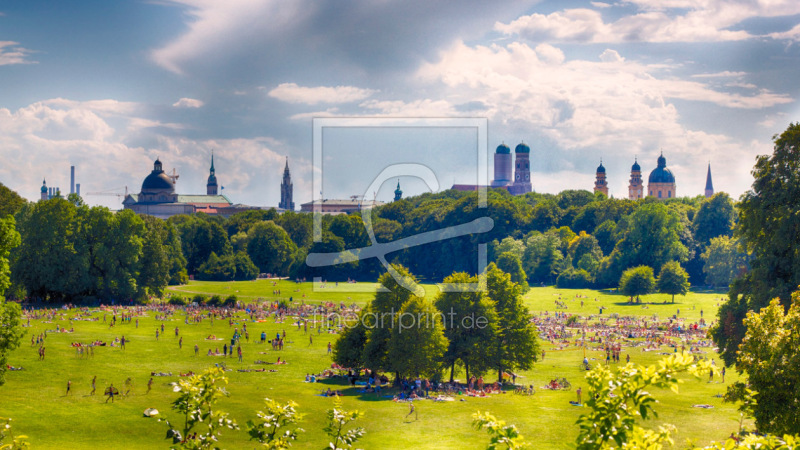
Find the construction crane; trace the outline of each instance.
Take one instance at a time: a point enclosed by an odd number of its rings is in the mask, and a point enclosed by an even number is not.
[[[128,190],[127,186],[122,187],[110,189],[106,191],[96,192],[89,192],[84,195],[91,196],[116,196],[123,199],[128,195]],[[124,193],[118,192],[124,188]]]

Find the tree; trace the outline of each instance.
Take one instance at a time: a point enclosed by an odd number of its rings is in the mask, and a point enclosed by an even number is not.
[[[523,289],[523,291],[527,291],[529,287],[526,274],[522,267],[522,263],[520,257],[513,253],[509,252],[500,253],[497,259],[497,266],[502,270],[510,275],[512,281],[520,285]]]
[[[502,381],[504,371],[509,370],[529,370],[533,365],[539,352],[539,347],[536,328],[531,324],[529,311],[522,301],[521,290],[520,286],[512,282],[509,275],[505,273],[493,263],[486,268],[486,282],[487,296],[494,301],[498,317],[497,337],[495,344],[497,349],[495,354],[494,365],[498,372],[498,380]]]
[[[636,301],[640,303],[640,295],[645,295],[651,293],[654,289],[655,285],[655,281],[652,268],[647,266],[639,266],[626,270],[623,274],[619,283],[619,290],[625,295],[631,297],[636,297]]]
[[[478,285],[478,277],[471,277],[465,273],[456,273],[444,279],[444,283],[453,285],[450,289],[440,292],[434,301],[436,307],[444,319],[444,334],[449,343],[443,359],[446,366],[450,367],[450,381],[453,381],[456,362],[460,361],[464,364],[466,371],[466,378],[470,378],[470,370],[478,374],[492,367],[495,358],[498,316],[494,304],[482,291],[469,288],[468,284]]]
[[[510,450],[515,450],[529,448],[530,444],[526,443],[523,437],[515,425],[506,425],[506,422],[498,419],[488,412],[484,413],[477,411],[473,416],[473,425],[477,430],[486,429],[491,437],[490,443],[487,447],[487,450],[495,450],[499,449],[501,445]]]
[[[344,323],[344,329],[339,333],[339,337],[334,343],[332,349],[332,361],[342,367],[358,369],[365,367],[364,352],[367,341],[367,328],[364,322],[364,312],[362,312],[355,321]]]
[[[0,218],[0,387],[5,383],[4,375],[7,368],[7,357],[10,352],[19,346],[21,338],[24,334],[21,321],[21,310],[19,304],[5,301],[3,295],[10,284],[8,259],[10,250],[20,244],[20,236],[15,230],[13,217]]]
[[[670,425],[661,425],[657,431],[645,429],[640,425],[642,421],[657,416],[654,406],[656,401],[649,392],[653,388],[670,389],[677,392],[680,381],[675,375],[681,372],[687,372],[697,377],[708,369],[710,363],[706,361],[696,366],[692,354],[685,352],[670,356],[649,367],[639,366],[630,363],[614,370],[604,365],[598,365],[585,375],[588,386],[585,405],[591,410],[586,414],[582,414],[577,422],[580,431],[576,441],[578,450],[587,450],[621,448],[643,448],[654,449],[663,448],[663,444],[673,444],[669,434],[675,429]]]
[[[338,396],[334,398],[334,405],[332,409],[328,410],[328,424],[323,430],[332,440],[326,448],[333,450],[340,450],[351,449],[355,442],[366,434],[364,427],[358,427],[347,430],[348,425],[363,417],[363,413],[356,411],[349,412],[342,409],[341,401]]]
[[[396,326],[397,315],[413,294],[397,282],[388,272],[379,277],[378,283],[384,289],[379,289],[374,298],[366,308],[363,317],[364,324],[368,330],[363,359],[366,366],[374,370],[395,371],[393,362],[388,357],[388,349],[392,334],[392,329]],[[406,278],[407,282],[417,282],[416,278],[405,268],[401,266],[394,266],[396,272],[402,277]]]
[[[711,239],[720,236],[730,236],[733,231],[734,220],[736,215],[733,202],[728,194],[720,192],[715,194],[710,198],[704,200],[696,214],[694,216],[692,224],[695,239],[702,248],[708,247]]]
[[[592,285],[592,277],[587,271],[580,269],[568,268],[559,275],[556,282],[556,286],[559,288],[573,289],[590,288]]]
[[[172,404],[172,408],[183,416],[184,423],[180,432],[169,420],[165,421],[171,432],[167,436],[180,443],[180,448],[187,449],[206,449],[215,448],[222,429],[238,429],[236,422],[228,418],[228,414],[215,409],[214,405],[222,398],[229,395],[227,391],[221,384],[228,384],[222,368],[210,368],[201,373],[172,383],[174,392],[179,393],[179,397]],[[197,427],[200,432],[196,438],[188,439],[189,435]]]
[[[678,262],[672,261],[664,264],[662,267],[656,282],[656,288],[658,292],[668,294],[672,296],[672,303],[674,303],[674,295],[686,295],[690,286],[688,279],[688,275]]]
[[[296,244],[294,244],[286,231],[271,221],[257,223],[251,228],[248,234],[247,252],[251,259],[263,273],[286,274],[291,263],[293,255],[297,250]]]
[[[140,290],[145,290],[144,294],[151,293],[161,297],[170,279],[170,259],[165,243],[169,237],[165,226],[165,222],[152,216],[144,216],[145,232],[142,241],[142,245],[139,274],[138,278]]]
[[[738,225],[735,235],[740,238],[747,254],[752,255],[750,271],[734,282],[731,287],[728,300],[718,311],[719,326],[712,335],[728,365],[733,362],[745,330],[739,326],[748,310],[758,310],[768,304],[771,299],[779,298],[785,307],[789,305],[791,292],[800,284],[800,243],[800,217],[797,200],[800,196],[800,123],[793,123],[779,136],[774,137],[774,149],[772,155],[758,155],[752,174],[754,178],[753,187],[742,196],[739,204]]]
[[[753,416],[759,431],[776,434],[800,434],[800,417],[796,413],[800,400],[800,349],[798,343],[800,332],[800,290],[792,293],[792,303],[786,312],[779,299],[773,299],[768,306],[757,312],[748,312],[744,322],[746,332],[740,346],[735,365],[737,372],[747,374],[747,386],[740,380],[729,387],[726,399],[730,401],[737,400],[748,400],[739,408]],[[746,388],[752,391],[749,400],[744,394]]]
[[[660,202],[644,203],[630,215],[627,228],[622,239],[617,245],[611,255],[612,259],[617,259],[623,269],[643,265],[648,265],[659,271],[662,265],[669,261],[686,261],[688,254],[688,250],[680,241],[681,224],[679,214]]]
[[[736,277],[745,273],[747,269],[747,255],[738,250],[738,239],[726,236],[720,236],[711,239],[710,243],[701,256],[704,263],[703,271],[706,275],[706,283],[715,286],[719,286],[728,287]]]
[[[1,183],[0,184],[0,219],[9,215],[15,215],[22,207],[27,202],[14,191],[10,189]]]
[[[442,357],[448,347],[448,341],[444,334],[442,318],[438,311],[431,302],[422,297],[412,296],[401,308],[394,326],[391,330],[391,335],[387,350],[387,358],[391,365],[392,370],[399,375],[418,376],[433,378],[438,374]]]
[[[563,255],[559,248],[561,244],[559,233],[551,231],[543,234],[537,232],[528,237],[526,244],[526,248],[523,260],[524,271],[528,276],[529,280],[537,282],[553,282],[560,271],[561,266],[563,262]]]
[[[247,427],[249,435],[268,449],[281,450],[288,449],[297,438],[304,430],[300,428],[288,429],[302,419],[301,415],[297,413],[296,408],[298,406],[295,402],[290,401],[283,405],[276,401],[265,397],[266,412],[257,411],[257,421],[247,421]]]

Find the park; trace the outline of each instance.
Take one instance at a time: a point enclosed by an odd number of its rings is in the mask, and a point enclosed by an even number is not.
[[[562,448],[578,434],[576,421],[586,408],[572,405],[578,387],[588,388],[582,380],[586,372],[579,367],[585,352],[577,328],[566,328],[571,336],[550,340],[540,332],[539,344],[544,353],[530,370],[517,373],[516,384],[536,387],[533,395],[517,395],[509,385],[501,393],[478,397],[454,394],[453,401],[422,400],[415,402],[418,418],[407,417],[409,406],[392,398],[397,389],[387,388],[382,394],[362,393],[363,386],[351,387],[345,377],[325,377],[315,383],[304,382],[308,374],[320,375],[332,366],[327,343],[337,341],[336,331],[315,323],[305,332],[290,313],[277,324],[273,315],[253,321],[244,309],[232,309],[232,317],[194,322],[186,319],[208,312],[208,307],[169,306],[157,301],[144,308],[113,305],[75,309],[57,309],[40,318],[22,319],[27,326],[23,344],[10,355],[9,365],[24,369],[7,371],[0,416],[13,416],[14,429],[26,435],[34,448],[158,448],[172,443],[164,438],[168,427],[157,418],[179,418],[169,407],[177,397],[171,384],[182,378],[180,374],[199,373],[209,367],[225,365],[228,395],[217,406],[240,424],[241,430],[224,430],[220,439],[225,448],[253,448],[243,424],[263,408],[264,398],[297,402],[303,430],[294,444],[295,448],[320,448],[328,443],[322,430],[334,399],[319,395],[329,389],[342,391],[342,408],[364,413],[357,423],[367,431],[357,445],[362,448],[438,448],[480,448],[488,437],[471,426],[475,411],[487,411],[518,427],[522,435],[536,442],[535,448]],[[536,288],[524,295],[524,302],[535,318],[554,317],[556,313],[580,317],[593,324],[602,319],[613,325],[618,317],[656,318],[688,326],[715,316],[724,294],[717,292],[691,292],[672,303],[666,294],[644,295],[641,303],[629,304],[627,297],[609,291]],[[678,395],[666,389],[653,392],[660,403],[654,424],[667,423],[677,426],[674,442],[707,445],[711,440],[721,441],[740,428],[740,416],[735,404],[722,402],[721,393],[739,377],[732,369],[724,380],[686,376]],[[362,307],[375,295],[375,283],[330,283],[322,286],[288,281],[259,280],[238,282],[194,282],[169,289],[168,294],[190,299],[199,295],[235,296],[240,305],[285,303],[313,305],[330,304]],[[665,344],[656,351],[643,351],[642,339],[620,338],[622,359],[629,354],[632,363],[650,365],[676,349]],[[243,357],[207,356],[226,345],[236,329],[242,334],[245,326],[249,337],[241,342]],[[586,355],[591,365],[605,364],[605,352],[587,342]],[[285,332],[286,347],[277,351],[259,339],[263,331],[269,338]],[[91,355],[78,353],[72,343],[104,342]],[[30,339],[46,332],[44,360],[40,360]],[[565,377],[573,387],[569,390],[543,389],[552,379]],[[717,358],[708,340],[695,351],[700,358]],[[111,404],[102,392],[112,384],[122,392]],[[145,417],[143,412],[150,407],[159,411],[159,416]],[[436,285],[424,285],[429,298],[438,291]],[[93,378],[97,376],[97,393],[91,396]],[[125,348],[112,342],[125,336]],[[258,364],[254,362],[274,363],[280,358],[287,364]],[[463,370],[455,377],[465,383]],[[34,308],[27,315],[42,314]]]

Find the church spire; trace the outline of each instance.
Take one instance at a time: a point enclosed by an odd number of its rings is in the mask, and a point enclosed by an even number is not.
[[[400,187],[399,179],[398,178],[397,186],[396,190],[394,192],[395,194],[394,201],[397,201],[402,199],[402,196],[403,192]]]
[[[714,195],[714,191],[713,186],[711,172],[710,167],[710,163],[709,161],[708,167],[706,184],[705,189],[705,197],[709,198],[710,197]]]
[[[211,160],[210,173],[208,178],[207,187],[207,195],[218,195],[218,187],[217,180],[215,174],[213,151],[212,149]]]
[[[295,207],[293,200],[293,184],[291,180],[290,171],[288,165],[288,157],[287,155],[282,181],[280,187],[281,195],[281,199],[278,206],[282,209],[292,211],[294,211]]]

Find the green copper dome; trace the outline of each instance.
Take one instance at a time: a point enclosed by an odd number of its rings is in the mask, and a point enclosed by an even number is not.
[[[510,148],[503,143],[496,148],[496,153],[499,154],[510,154],[511,151]]]
[[[648,181],[651,183],[675,183],[675,178],[671,171],[666,167],[666,161],[662,153],[659,157],[657,161],[657,168],[653,170],[650,174]]]
[[[517,145],[515,149],[515,153],[530,153],[530,147],[523,143],[521,143]]]

